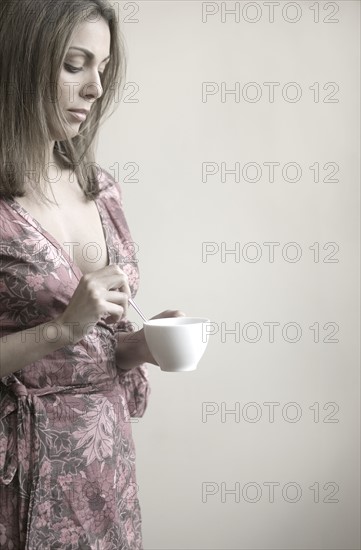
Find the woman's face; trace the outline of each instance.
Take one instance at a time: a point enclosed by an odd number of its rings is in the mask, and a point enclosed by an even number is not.
[[[101,74],[104,70],[109,59],[110,45],[110,33],[108,23],[101,17],[98,21],[92,21],[83,22],[74,33],[61,70],[58,85],[58,104],[67,122],[67,134],[70,139],[78,134],[80,125],[84,121],[92,106],[103,93],[101,82]],[[50,129],[54,140],[61,140],[66,138],[55,129],[55,127],[50,120]]]

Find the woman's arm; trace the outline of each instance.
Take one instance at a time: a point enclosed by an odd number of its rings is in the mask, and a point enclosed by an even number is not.
[[[0,340],[0,377],[7,376],[40,359],[66,345],[75,343],[71,325],[62,324],[61,317],[58,318],[31,328],[4,336]]]
[[[116,335],[117,340],[116,357],[117,364],[121,370],[127,371],[144,363],[151,363],[155,365],[158,365],[150,352],[146,342],[143,329],[135,332],[117,332]]]
[[[117,322],[123,315],[127,307],[130,290],[125,275],[118,265],[111,265],[83,276],[80,281],[67,307],[61,315],[52,320],[25,330],[9,334],[0,338],[0,377],[8,375],[38,360],[62,347],[75,344],[91,331],[102,315],[109,314],[110,321]],[[115,288],[120,290],[108,290],[108,288]]]

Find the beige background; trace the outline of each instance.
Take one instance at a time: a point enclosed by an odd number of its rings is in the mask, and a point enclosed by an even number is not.
[[[242,14],[246,2],[239,2],[240,22],[228,14],[223,23],[221,2],[203,3],[203,10],[215,11],[202,23],[202,1],[158,1],[117,2],[129,60],[126,92],[115,114],[103,126],[98,151],[98,163],[114,174],[117,162],[128,222],[138,249],[142,283],[136,300],[149,317],[167,308],[178,308],[190,315],[210,317],[216,329],[196,372],[179,374],[160,372],[156,366],[149,366],[152,393],[147,414],[134,425],[145,550],[208,549],[359,549],[359,516],[359,235],[360,59],[360,2],[280,2],[271,24],[266,3],[257,1]],[[222,103],[220,91],[202,101],[202,82],[212,82],[229,89],[256,81],[263,94],[258,102],[247,101],[241,94],[239,103],[229,94]],[[258,183],[229,175],[221,182],[221,162],[228,169],[254,162],[263,169]],[[280,90],[289,82],[297,82],[303,94],[298,103],[285,100]],[[281,168],[291,161],[303,170],[298,182],[284,180]],[[202,182],[202,163],[212,163],[219,171]],[[269,102],[266,82],[279,82],[273,103]],[[323,181],[332,168],[325,163],[337,163],[336,182]],[[297,250],[283,245],[294,241],[302,255],[298,262],[287,261]],[[266,242],[278,242],[273,263],[269,261]],[[271,183],[265,162],[279,162]],[[202,242],[219,251],[202,259]],[[270,343],[266,322],[276,322],[274,342]],[[321,180],[316,183],[310,166],[318,162]],[[240,257],[229,254],[222,257],[220,251],[239,247]],[[262,258],[252,263],[256,249],[244,245],[256,242]],[[338,342],[324,342],[336,326]],[[313,83],[319,83],[320,101],[314,102]],[[313,243],[319,243],[320,262],[314,261]],[[270,402],[275,403],[274,422],[269,421]],[[273,502],[269,497],[270,482],[276,483]],[[313,325],[319,323],[319,343],[315,340]],[[303,330],[297,342],[286,341],[296,338],[295,326]],[[224,331],[237,328],[239,339]],[[133,311],[130,318],[140,326],[140,320]],[[295,19],[301,9],[300,21],[292,23],[284,19]],[[238,408],[239,417],[225,411]],[[257,325],[262,332],[254,343]],[[138,171],[129,182],[133,169],[134,162]],[[314,21],[317,5],[320,21]],[[255,89],[248,89],[249,97],[254,97]],[[234,1],[222,5],[232,9]],[[296,90],[288,88],[290,99]],[[323,19],[339,19],[328,24]],[[328,97],[339,102],[323,102]],[[296,177],[290,167],[288,177]],[[314,421],[319,406],[319,422]]]

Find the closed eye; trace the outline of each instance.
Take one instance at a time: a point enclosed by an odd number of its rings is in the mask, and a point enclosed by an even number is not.
[[[82,68],[75,67],[69,64],[65,63],[64,64],[64,68],[70,73],[74,74],[79,72],[83,70]],[[103,77],[103,72],[98,72],[99,76],[102,77]]]
[[[76,73],[81,71],[82,69],[83,68],[78,68],[68,64],[64,63],[64,66],[67,71],[71,73]]]

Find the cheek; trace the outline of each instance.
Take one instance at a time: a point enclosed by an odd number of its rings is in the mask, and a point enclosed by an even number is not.
[[[63,70],[60,74],[58,82],[58,102],[59,106],[64,107],[68,106],[74,103],[74,99],[78,96],[81,85],[81,81],[77,74],[71,74]]]

